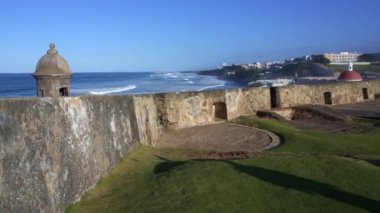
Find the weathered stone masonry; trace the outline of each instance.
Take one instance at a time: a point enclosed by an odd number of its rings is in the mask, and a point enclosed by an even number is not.
[[[138,145],[139,141],[138,132],[132,97],[128,96],[98,97],[47,98],[32,98],[0,100],[0,212],[37,212],[41,211],[52,212],[62,212],[67,204],[80,198],[84,192],[100,180],[121,157]]]
[[[375,100],[375,95],[380,93],[380,81],[367,81],[365,82],[339,83],[332,84],[310,85],[295,85],[284,87],[280,87],[276,88],[276,99],[277,107],[288,107],[307,104],[323,105],[327,104],[325,94],[330,94],[331,98],[331,105],[335,105],[353,103],[360,102],[368,100]],[[367,91],[367,99],[365,99],[365,95],[363,94],[363,90]]]
[[[90,188],[106,175],[112,166],[127,153],[141,143],[154,146],[159,136],[168,128],[175,129],[208,124],[220,119],[232,119],[244,114],[252,114],[259,110],[275,107],[289,107],[304,104],[326,104],[326,92],[330,94],[331,104],[341,104],[372,100],[380,93],[380,81],[318,85],[297,85],[272,89],[268,88],[254,88],[200,92],[174,93],[147,95],[123,96],[93,96],[54,98],[36,98],[0,99],[0,212],[62,212],[68,204],[78,199]]]

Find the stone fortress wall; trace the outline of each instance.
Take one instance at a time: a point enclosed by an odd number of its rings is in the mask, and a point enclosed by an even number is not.
[[[67,204],[80,198],[88,189],[99,181],[119,159],[139,144],[139,130],[137,125],[132,96],[106,96],[102,97],[90,96],[87,97],[49,98],[1,99],[0,104],[0,212],[62,212]]]
[[[177,129],[213,123],[220,119],[232,119],[242,115],[253,114],[258,110],[265,110],[274,107],[288,107],[305,104],[343,104],[375,99],[376,94],[380,94],[380,81],[370,81],[368,82],[345,83],[318,85],[298,85],[275,88],[248,88],[244,89],[143,95],[65,97],[61,98],[36,98],[0,99],[0,212],[62,212],[69,203],[79,199],[87,190],[93,186],[124,156],[140,144],[155,145],[160,135],[167,129]]]
[[[219,119],[234,119],[241,115],[253,114],[258,110],[271,108],[270,103],[270,96],[268,88],[245,88],[247,89],[231,90],[208,91],[198,92],[168,93],[145,95],[137,95],[133,96],[136,115],[140,133],[141,143],[154,146],[158,138],[165,129],[178,129],[213,123],[218,119],[217,110],[222,111]],[[223,107],[225,110],[225,116],[223,116]]]
[[[323,84],[315,85],[295,85],[284,87],[280,87],[276,88],[274,94],[276,101],[275,106],[284,108],[289,107],[300,105],[310,104],[317,105],[336,105],[354,103],[360,102],[368,100],[374,100],[376,95],[380,93],[380,81],[366,81],[362,82],[342,83]]]

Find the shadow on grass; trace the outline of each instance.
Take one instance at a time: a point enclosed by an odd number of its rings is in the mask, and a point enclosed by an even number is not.
[[[380,202],[366,197],[341,190],[334,186],[297,176],[261,167],[241,165],[232,161],[227,161],[223,160],[222,162],[229,164],[235,170],[259,179],[271,184],[291,189],[310,194],[318,194],[325,197],[372,212],[377,212],[380,208]],[[164,173],[176,168],[189,162],[200,162],[211,161],[209,160],[201,160],[179,161],[172,161],[159,157],[159,158],[165,161],[156,165],[154,169],[154,174]]]
[[[161,162],[154,167],[154,174],[159,174],[167,172],[170,172],[170,170],[175,169],[175,168],[185,164],[189,162],[190,161],[172,161],[170,160],[157,155],[153,155],[163,161],[165,162]]]
[[[366,160],[367,162],[375,166],[380,167],[380,160]]]

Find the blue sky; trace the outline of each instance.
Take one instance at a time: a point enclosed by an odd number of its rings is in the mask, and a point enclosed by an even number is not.
[[[320,0],[316,1],[298,0],[136,0],[97,0],[81,1],[77,0],[45,1],[15,0],[9,1],[1,0],[0,5],[0,72],[33,72],[38,59],[47,51],[50,42],[56,43],[57,49],[69,62],[73,72],[126,71],[170,71],[197,70],[217,67],[222,63],[245,63],[253,61],[278,60],[315,53],[347,51],[370,52],[380,52],[380,29],[379,25],[380,15],[380,0]]]

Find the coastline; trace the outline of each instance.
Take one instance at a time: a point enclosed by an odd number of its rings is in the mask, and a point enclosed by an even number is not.
[[[248,87],[249,86],[248,83],[252,80],[250,79],[245,79],[230,75],[227,75],[223,74],[221,70],[205,70],[203,71],[198,71],[197,75],[213,76],[217,77],[218,80],[232,81],[240,86],[244,87]]]
[[[75,73],[72,79],[71,86],[71,96],[103,95],[136,94],[150,94],[170,92],[178,92],[197,91],[240,88],[246,86],[240,82],[215,75],[200,75],[198,71],[180,71],[176,72],[142,72],[94,73]],[[0,98],[35,97],[35,81],[30,74],[24,73],[17,75],[0,74],[1,83],[0,86]]]

